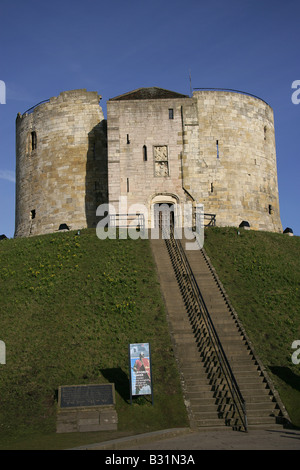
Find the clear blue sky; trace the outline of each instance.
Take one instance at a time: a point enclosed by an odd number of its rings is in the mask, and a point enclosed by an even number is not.
[[[300,26],[300,0],[147,0],[109,0],[53,0],[49,2],[38,0],[0,0],[0,79],[6,83],[6,104],[0,104],[0,232],[10,237],[14,236],[15,191],[15,116],[41,101],[57,95],[62,91],[84,87],[102,95],[102,107],[106,117],[106,100],[139,87],[156,86],[187,94],[190,92],[189,71],[191,71],[193,87],[215,87],[242,90],[256,95],[267,101],[274,110],[281,217],[283,228],[291,227],[296,235],[300,235],[299,203],[300,197],[299,171],[300,167],[299,137],[300,105],[292,104],[292,83],[300,78]]]

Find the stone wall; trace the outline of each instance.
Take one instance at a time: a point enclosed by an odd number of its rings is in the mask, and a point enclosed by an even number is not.
[[[116,410],[112,407],[96,407],[89,409],[67,410],[60,410],[57,414],[56,433],[82,432],[93,432],[117,430],[118,424],[118,418]]]
[[[182,144],[182,130],[181,107],[185,105],[189,106],[189,97],[179,99],[155,99],[108,101],[107,105],[108,135],[108,164],[109,186],[109,202],[114,205],[117,213],[119,212],[119,196],[127,196],[128,208],[133,204],[142,204],[146,206],[150,220],[152,207],[152,203],[174,201],[181,205],[190,200],[182,185],[182,166],[181,162]]]
[[[182,209],[185,203],[203,204],[205,213],[215,214],[218,226],[237,226],[246,219],[252,228],[258,230],[282,231],[279,206],[273,110],[263,100],[245,94],[222,91],[197,91],[190,97],[154,87],[136,90],[107,101],[107,127],[99,104],[100,96],[95,92],[88,92],[84,89],[65,92],[36,107],[33,111],[16,117],[16,225],[15,236],[27,236],[55,232],[63,222],[71,229],[94,227],[100,219],[95,215],[98,205],[108,202],[114,206],[116,213],[126,212],[132,204],[144,205],[147,210],[148,222],[153,223],[154,204],[166,202]],[[127,207],[119,208],[120,196],[127,197]]]
[[[252,228],[258,230],[282,231],[279,208],[273,111],[263,100],[245,94],[219,91],[196,91],[192,98],[152,99],[135,100],[124,95],[111,100],[107,103],[108,115],[108,149],[109,201],[114,204],[118,213],[118,196],[127,196],[129,205],[138,203],[146,205],[148,214],[152,214],[152,202],[174,202],[180,204],[190,201],[204,205],[204,212],[216,214],[217,226],[238,226],[243,220],[247,220]],[[145,148],[148,154],[145,159]]]
[[[105,121],[99,103],[101,97],[95,92],[88,92],[84,89],[64,92],[45,103],[38,106],[30,113],[18,116],[16,122],[16,217],[15,236],[27,236],[55,232],[61,223],[66,223],[72,230],[96,225],[96,205],[107,201],[107,157]]]
[[[265,102],[257,98],[239,93],[215,91],[195,91],[194,96],[195,106],[184,110],[184,179],[185,185],[198,202],[203,202],[205,212],[217,214],[217,225],[225,225],[238,226],[244,220],[248,221],[253,229],[275,231],[283,231],[280,220],[273,110]]]

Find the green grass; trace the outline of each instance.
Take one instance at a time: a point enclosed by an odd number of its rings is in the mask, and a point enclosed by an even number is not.
[[[0,339],[6,343],[6,365],[0,365],[0,448],[68,448],[88,442],[96,442],[121,436],[173,427],[189,426],[167,324],[164,306],[148,240],[98,240],[94,230],[83,230],[78,237],[75,232],[59,233],[27,239],[4,240],[0,246],[0,278],[1,320]],[[113,432],[70,434],[56,434],[57,390],[60,385],[107,383],[115,383],[118,420],[118,431]],[[154,403],[152,407],[151,396],[134,398],[131,406],[129,396],[128,343],[151,342]]]
[[[5,240],[0,243],[0,339],[6,343],[6,365],[0,365],[0,449],[63,449],[113,439],[118,437],[167,428],[189,426],[167,324],[165,311],[148,240],[98,240],[94,230],[83,230],[78,237],[75,232],[60,233],[26,239]],[[299,252],[300,238],[277,234],[239,230],[231,228],[212,228],[206,230],[205,247],[254,346],[275,384],[295,426],[300,426],[300,366],[292,363],[292,342],[300,338],[299,286],[300,274]],[[115,382],[116,394],[116,408],[119,420],[118,430],[109,432],[56,434],[57,390],[60,385],[66,385]],[[132,406],[129,399],[128,344],[137,342],[151,342],[154,395],[154,406],[149,397],[134,398]]]
[[[239,230],[232,228],[215,228],[206,229],[204,247],[211,260],[248,335],[277,389],[294,425],[300,427],[300,364],[293,364],[291,357],[294,351],[291,347],[294,340],[300,340],[300,238],[280,234]]]

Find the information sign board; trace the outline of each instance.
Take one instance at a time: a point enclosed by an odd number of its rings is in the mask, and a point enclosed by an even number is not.
[[[129,345],[129,358],[130,380],[130,390],[131,402],[132,400],[132,396],[143,395],[152,395],[152,405],[153,403],[153,394],[152,379],[151,362],[150,343],[134,343]]]
[[[59,387],[59,404],[60,408],[70,408],[85,407],[83,408],[114,405],[115,401],[114,384],[94,384],[90,385],[83,385],[63,386]]]

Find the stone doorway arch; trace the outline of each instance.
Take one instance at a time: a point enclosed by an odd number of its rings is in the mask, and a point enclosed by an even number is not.
[[[174,227],[175,223],[174,212],[174,204],[170,203],[156,203],[154,206],[154,227],[162,229],[164,227]]]
[[[150,205],[151,219],[151,227],[157,228],[161,228],[165,224],[174,226],[178,225],[179,200],[176,195],[168,194],[157,194],[152,197]]]

